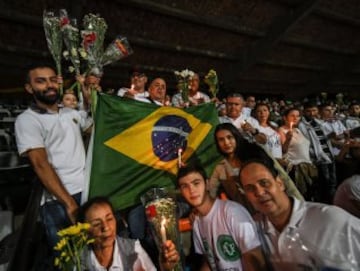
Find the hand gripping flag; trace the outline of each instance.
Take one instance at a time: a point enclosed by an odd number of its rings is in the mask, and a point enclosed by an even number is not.
[[[99,95],[95,126],[95,133],[89,189],[89,197],[101,195],[110,197],[116,209],[122,209],[140,202],[140,195],[152,187],[161,187],[174,188],[176,174],[178,169],[178,150],[182,148],[182,162],[189,163],[196,161],[202,164],[209,175],[220,157],[217,152],[213,137],[213,131],[218,122],[217,112],[214,105],[210,103],[188,108],[184,110],[172,107],[161,107],[151,104],[105,95]]]

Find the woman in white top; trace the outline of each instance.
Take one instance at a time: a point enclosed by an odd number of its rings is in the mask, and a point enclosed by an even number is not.
[[[278,131],[279,132],[282,145],[282,149],[285,160],[287,163],[287,171],[295,183],[300,192],[304,195],[305,199],[310,200],[314,199],[314,183],[316,186],[317,174],[316,166],[312,162],[310,158],[310,142],[297,127],[300,120],[300,111],[295,108],[290,108],[284,112],[283,117],[284,125],[281,126]]]
[[[217,164],[209,180],[209,185],[210,195],[215,198],[224,192],[227,198],[240,203],[246,207],[250,211],[252,210],[238,184],[238,178],[241,162],[237,155],[239,147],[246,141],[241,135],[238,129],[232,123],[222,123],[217,126],[214,133],[216,145],[219,153],[223,155],[224,159]]]
[[[258,103],[255,108],[255,116],[259,123],[259,132],[260,132],[266,135],[266,140],[265,144],[261,144],[265,149],[273,158],[277,159],[281,159],[282,157],[282,148],[279,134],[276,131],[271,125],[269,121],[270,113],[270,109],[268,104],[264,103]]]
[[[104,197],[96,197],[91,199],[79,208],[78,219],[81,222],[86,222],[90,224],[89,234],[96,240],[83,252],[82,259],[84,270],[94,271],[111,270],[155,271],[156,269],[153,263],[148,255],[142,247],[139,240],[124,238],[117,236],[116,229],[116,220],[113,208],[110,202]],[[162,270],[172,270],[179,259],[179,255],[176,250],[174,244],[168,239],[164,245],[163,255]]]

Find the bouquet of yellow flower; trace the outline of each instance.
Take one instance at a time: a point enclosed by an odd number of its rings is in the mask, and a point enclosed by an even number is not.
[[[58,267],[64,271],[74,270],[81,271],[81,262],[80,258],[83,247],[95,241],[89,237],[88,231],[91,225],[87,223],[77,223],[77,224],[64,229],[59,231],[58,234],[61,238],[60,240],[54,248],[55,251],[59,252],[59,256],[55,258],[55,262],[54,265]]]
[[[213,98],[216,98],[216,96],[218,92],[219,88],[218,87],[218,79],[217,74],[215,70],[211,69],[205,77],[204,81],[209,87],[209,91]]]

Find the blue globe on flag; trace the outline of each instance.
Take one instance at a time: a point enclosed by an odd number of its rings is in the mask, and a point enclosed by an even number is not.
[[[178,151],[180,148],[184,152],[187,146],[187,139],[188,135],[192,132],[192,128],[186,119],[182,117],[175,115],[168,115],[161,118],[157,121],[153,127],[151,135],[152,144],[154,153],[161,161],[166,162],[176,159],[178,155]]]

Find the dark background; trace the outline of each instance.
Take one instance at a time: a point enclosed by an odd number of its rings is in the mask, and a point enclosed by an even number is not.
[[[129,70],[136,65],[151,77],[164,77],[168,83],[168,91],[172,94],[175,90],[175,78],[172,71],[187,68],[198,72],[203,76],[212,68],[217,71],[221,82],[221,96],[230,91],[240,91],[246,95],[251,93],[261,97],[273,97],[298,99],[325,91],[332,95],[341,91],[347,100],[359,96],[360,74],[359,52],[360,38],[360,6],[358,0],[324,0],[320,1],[308,0],[226,0],[222,1],[208,0],[104,0],[100,1],[80,0],[51,1],[39,0],[24,1],[2,0],[0,4],[0,99],[24,99],[23,87],[25,66],[31,62],[52,61],[47,48],[42,25],[42,14],[44,9],[53,9],[66,8],[69,14],[78,19],[79,25],[85,14],[90,12],[99,14],[104,17],[108,25],[106,45],[118,34],[128,37],[134,51],[134,55],[105,68],[103,83],[104,88],[118,88],[129,85]],[[202,83],[201,88],[206,91],[206,85]],[[64,69],[69,65],[64,62]],[[72,77],[69,73],[64,77]]]

